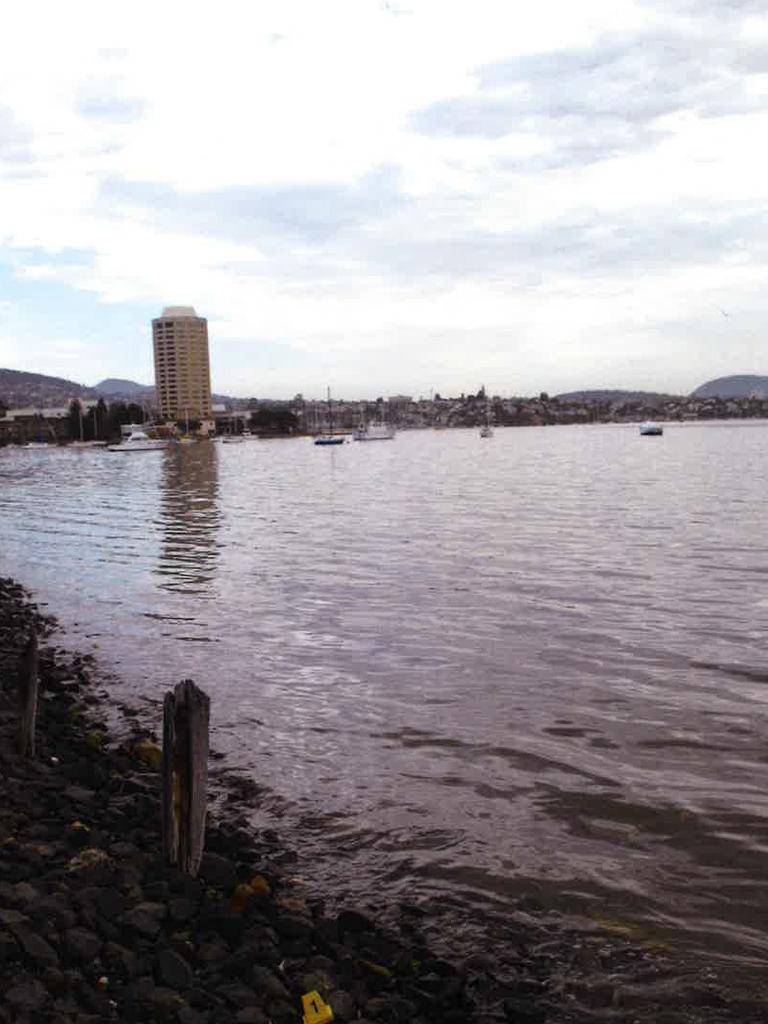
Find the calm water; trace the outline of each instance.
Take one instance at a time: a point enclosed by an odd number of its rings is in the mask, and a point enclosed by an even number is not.
[[[636,428],[610,426],[497,430],[491,442],[470,431],[412,432],[391,442],[316,449],[307,439],[200,446],[125,456],[96,451],[0,452],[1,573],[21,578],[46,600],[80,647],[97,646],[100,661],[120,673],[122,698],[156,697],[183,676],[193,677],[213,694],[214,744],[270,790],[267,806],[282,807],[298,848],[335,852],[305,866],[315,881],[355,894],[381,891],[388,899],[430,897],[446,911],[484,918],[534,908],[593,921],[627,921],[687,954],[702,950],[734,969],[768,964],[768,743],[768,514],[768,424],[670,425],[663,438],[639,438]]]

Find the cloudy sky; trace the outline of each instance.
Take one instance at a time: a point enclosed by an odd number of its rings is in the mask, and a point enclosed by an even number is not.
[[[340,396],[473,391],[483,382],[492,393],[513,394],[602,386],[687,391],[714,375],[768,371],[765,324],[768,305],[768,6],[764,0],[536,0],[292,0],[203,3],[10,0],[0,38],[0,366],[60,375],[90,384],[108,375],[152,382],[150,321],[165,304],[192,304],[209,319],[214,390],[263,396],[320,395],[328,382]]]

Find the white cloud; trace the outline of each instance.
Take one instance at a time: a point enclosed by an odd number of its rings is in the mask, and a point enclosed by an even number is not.
[[[730,358],[753,358],[766,261],[760,228],[768,181],[754,145],[768,127],[763,105],[768,79],[760,56],[768,25],[758,5],[702,6],[555,0],[516,6],[502,0],[449,4],[435,0],[402,0],[399,14],[378,0],[206,5],[138,2],[125,9],[76,0],[65,7],[40,1],[20,8],[0,38],[0,252],[12,253],[19,278],[62,282],[107,304],[190,302],[210,317],[218,390],[288,393],[319,390],[331,369],[359,393],[427,387],[461,391],[483,379],[493,390],[551,390],[603,382],[661,388],[694,386],[722,358],[700,314],[702,289],[737,298],[749,315],[733,318]],[[24,368],[46,370],[55,353],[44,333],[23,345]],[[124,376],[91,338],[78,358]],[[18,367],[19,351],[7,336],[0,357]],[[649,354],[647,368],[637,363],[638,345]],[[90,258],[59,261],[71,249]]]

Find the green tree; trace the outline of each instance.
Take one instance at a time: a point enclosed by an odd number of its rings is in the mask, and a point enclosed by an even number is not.
[[[106,425],[106,434],[109,440],[112,440],[120,437],[120,428],[122,424],[128,422],[127,405],[123,402],[119,401],[110,403],[107,416]]]
[[[70,440],[76,440],[81,439],[81,427],[82,407],[79,399],[73,399],[70,404],[68,414],[68,435]]]
[[[144,422],[145,416],[143,407],[137,403],[131,401],[127,406],[127,419],[123,422],[140,424]]]
[[[105,440],[108,436],[108,409],[106,404],[102,398],[99,398],[95,407],[91,409],[92,425],[92,438],[95,440]]]
[[[251,425],[261,432],[283,434],[290,433],[298,427],[298,418],[294,412],[286,406],[278,405],[269,405],[263,404],[260,408],[251,413]]]

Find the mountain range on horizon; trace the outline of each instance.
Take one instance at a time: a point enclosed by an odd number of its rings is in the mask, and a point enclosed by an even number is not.
[[[120,378],[107,378],[92,386],[84,385],[70,380],[37,373],[0,368],[0,404],[10,408],[34,406],[40,408],[65,405],[73,399],[102,397],[108,400],[127,401],[151,400],[154,396],[154,386]],[[686,397],[692,398],[768,398],[768,376],[737,374],[714,379],[701,384]],[[618,389],[582,389],[556,395],[559,400],[623,402],[641,399],[651,406],[677,396],[666,393]],[[228,400],[230,396],[214,395],[214,400]]]

